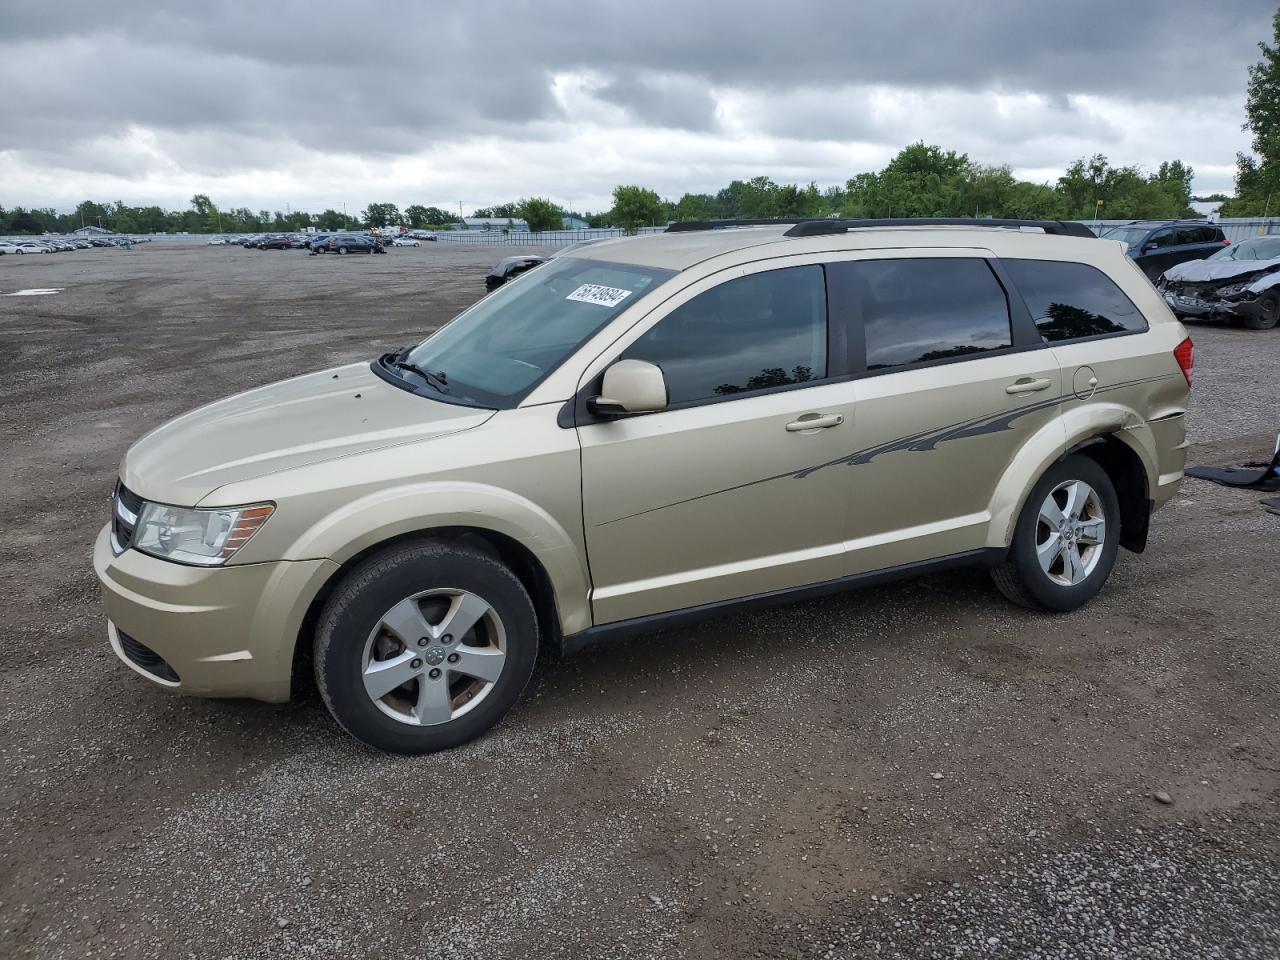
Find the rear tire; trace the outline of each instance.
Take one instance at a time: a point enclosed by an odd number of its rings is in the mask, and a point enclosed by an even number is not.
[[[1098,593],[1113,568],[1120,538],[1120,510],[1114,487],[1106,472],[1091,458],[1078,454],[1054,464],[1034,486],[1020,514],[1006,560],[992,571],[992,578],[1002,593],[1013,603],[1033,609],[1067,612],[1081,607]]]
[[[342,582],[326,604],[319,619],[314,650],[316,686],[335,720],[354,737],[378,749],[407,754],[432,752],[463,745],[496,725],[516,702],[532,674],[540,639],[534,606],[520,580],[497,560],[466,547],[424,540],[388,549],[359,564]]]
[[[1256,314],[1240,317],[1241,324],[1247,328],[1257,330],[1274,329],[1280,321],[1280,293],[1273,291],[1263,297]]]
[[[348,252],[346,247],[343,246],[338,248],[337,252],[344,255]]]

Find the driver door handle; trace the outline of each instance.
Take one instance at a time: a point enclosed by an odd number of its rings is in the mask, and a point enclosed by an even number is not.
[[[1005,393],[1012,395],[1021,395],[1044,390],[1052,386],[1052,380],[1045,378],[1022,378],[1005,387]]]
[[[807,414],[794,421],[787,423],[785,429],[789,432],[799,432],[834,427],[840,425],[844,419],[842,415],[834,414],[819,415],[815,414]]]

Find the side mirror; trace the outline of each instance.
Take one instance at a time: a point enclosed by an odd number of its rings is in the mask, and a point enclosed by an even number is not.
[[[668,401],[667,388],[662,370],[656,364],[636,359],[626,359],[615,362],[605,372],[602,385],[602,395],[587,400],[588,410],[599,416],[620,416],[628,414],[656,412],[666,409]]]
[[[1158,249],[1158,245],[1153,242],[1145,244],[1142,248],[1142,253],[1149,253],[1154,251]]]

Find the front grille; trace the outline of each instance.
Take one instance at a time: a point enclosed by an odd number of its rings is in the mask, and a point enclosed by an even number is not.
[[[148,647],[121,631],[117,630],[117,634],[121,648],[128,659],[140,668],[153,675],[168,682],[179,683],[180,679],[175,670],[160,656]]]
[[[142,499],[118,481],[115,490],[112,501],[112,535],[114,551],[118,554],[129,548],[132,541],[138,519],[143,503]]]
[[[1175,282],[1170,285],[1170,289],[1176,294],[1201,299],[1212,299],[1219,284],[1212,284],[1185,282]]]

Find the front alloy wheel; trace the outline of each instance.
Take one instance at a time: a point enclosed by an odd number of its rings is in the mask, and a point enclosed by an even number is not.
[[[382,616],[366,642],[362,660],[363,687],[373,703],[387,716],[410,725],[445,724],[471,711],[493,691],[506,662],[506,633],[494,608],[478,595],[462,590],[437,589],[420,592],[399,602]]]
[[[390,547],[355,566],[335,589],[319,616],[314,647],[315,674],[319,691],[334,718],[356,738],[381,749],[401,753],[422,753],[455,747],[482,734],[499,721],[516,702],[532,674],[540,639],[535,608],[520,578],[483,548],[451,541],[422,540]]]

